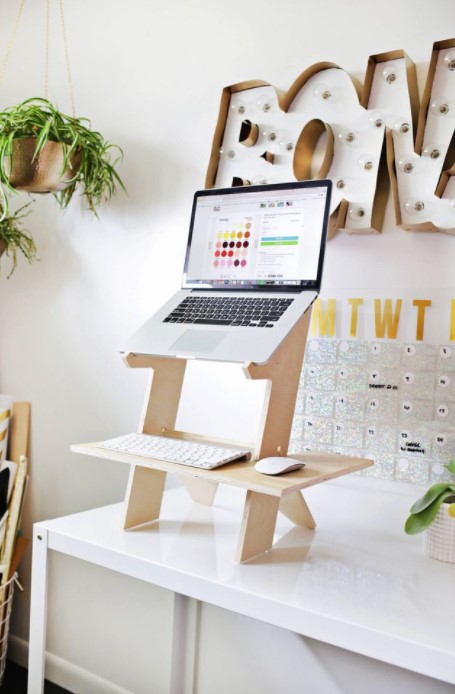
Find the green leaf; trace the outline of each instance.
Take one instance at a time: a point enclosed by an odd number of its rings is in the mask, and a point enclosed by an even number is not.
[[[44,147],[49,138],[49,133],[52,121],[48,120],[43,127],[40,132],[36,142],[35,151],[33,157],[34,161]]]
[[[3,214],[0,219],[0,238],[6,245],[5,254],[12,262],[12,268],[7,278],[11,276],[17,266],[18,258],[18,252],[21,252],[30,263],[36,259],[37,249],[34,240],[29,232],[22,228],[21,220],[28,215],[31,211],[25,212],[23,211],[30,206],[31,201],[17,210],[14,215],[8,216]]]
[[[418,513],[426,508],[436,500],[438,496],[447,491],[450,495],[455,493],[455,484],[448,482],[440,482],[431,486],[423,496],[414,503],[410,509],[411,513]]]
[[[411,535],[417,534],[425,530],[427,526],[425,523],[425,519],[421,518],[420,514],[411,514],[407,519],[404,528],[406,534]]]
[[[455,458],[454,458],[446,465],[445,466],[447,470],[453,474],[455,474]]]
[[[433,499],[433,502],[429,505],[425,506],[420,512],[413,512],[411,508],[411,514],[406,521],[404,529],[406,533],[411,535],[419,533],[428,528],[434,520],[442,503],[453,494],[453,490],[442,491],[440,495]]]

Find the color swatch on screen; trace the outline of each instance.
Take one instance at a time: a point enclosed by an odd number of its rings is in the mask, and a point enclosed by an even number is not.
[[[213,245],[213,267],[216,269],[242,269],[248,266],[249,259],[248,257],[251,244],[252,222],[248,221],[242,221],[237,223],[226,223],[229,228],[221,228],[220,224],[215,234],[215,242]]]

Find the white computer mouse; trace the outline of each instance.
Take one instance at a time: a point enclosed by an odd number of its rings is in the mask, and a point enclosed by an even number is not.
[[[260,460],[255,464],[255,468],[258,472],[269,475],[279,475],[296,470],[300,469],[306,465],[302,462],[293,458],[278,456],[276,457],[267,457]]]

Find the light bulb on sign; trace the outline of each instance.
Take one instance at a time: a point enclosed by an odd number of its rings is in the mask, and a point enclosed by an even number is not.
[[[367,172],[372,172],[375,168],[376,163],[375,162],[374,158],[370,155],[369,154],[365,154],[358,158],[358,164],[362,170],[366,171]]]
[[[424,212],[428,212],[429,204],[422,200],[421,200],[415,198],[411,198],[405,201],[405,209],[408,214],[415,217],[420,216],[424,216]]]
[[[430,106],[430,112],[437,116],[455,116],[455,104],[449,101],[446,97],[442,96],[438,96],[431,99]]]
[[[227,160],[234,161],[232,160],[237,160],[240,158],[237,150],[233,148],[222,146],[219,150],[219,154],[222,159]]]
[[[337,133],[337,139],[340,144],[345,145],[352,146],[356,141],[356,135],[352,130],[346,129]]]
[[[400,117],[393,121],[392,128],[393,132],[398,135],[402,135],[407,133],[411,131],[411,125],[408,119]]]
[[[376,110],[368,112],[368,121],[371,126],[378,129],[384,127],[384,115],[381,111]]]
[[[409,154],[406,154],[400,157],[397,163],[398,169],[402,171],[407,174],[415,174],[422,170],[423,167],[422,160],[418,155],[413,153]]]
[[[334,96],[333,91],[330,87],[323,83],[318,83],[315,87],[313,91],[314,96],[319,100],[326,102],[334,102]]]
[[[422,155],[431,159],[438,159],[441,154],[441,148],[439,145],[428,143],[423,146],[422,151]]]
[[[246,112],[247,108],[247,105],[242,101],[237,101],[237,103],[232,103],[230,107],[233,112],[243,116]]]
[[[455,71],[455,49],[451,49],[444,53],[443,60],[444,65],[451,71]]]
[[[289,153],[293,151],[295,146],[294,141],[291,137],[285,135],[280,138],[279,145],[282,151]]]
[[[269,143],[274,143],[278,140],[279,136],[279,135],[278,131],[272,128],[265,130],[262,134],[265,141]]]
[[[365,221],[366,212],[364,208],[358,205],[351,205],[349,209],[348,213],[351,220],[355,223],[360,223]]]
[[[264,113],[268,113],[272,111],[273,109],[273,104],[269,98],[268,97],[264,95],[265,96],[260,96],[257,100],[257,105]]]
[[[381,74],[383,79],[386,83],[391,85],[395,83],[398,79],[398,74],[397,67],[391,64],[384,67]]]
[[[335,183],[335,187],[341,192],[344,194],[345,193],[350,191],[351,185],[352,182],[350,178],[346,177],[341,177],[343,178],[336,179],[334,183]]]

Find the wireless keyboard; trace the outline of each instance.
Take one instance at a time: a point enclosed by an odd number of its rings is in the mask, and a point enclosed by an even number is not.
[[[243,459],[244,462],[249,459],[251,455],[250,451],[223,446],[200,443],[168,437],[134,433],[97,443],[97,447],[113,451],[128,453],[152,459],[163,460],[174,463],[207,469],[215,468],[234,460]]]

